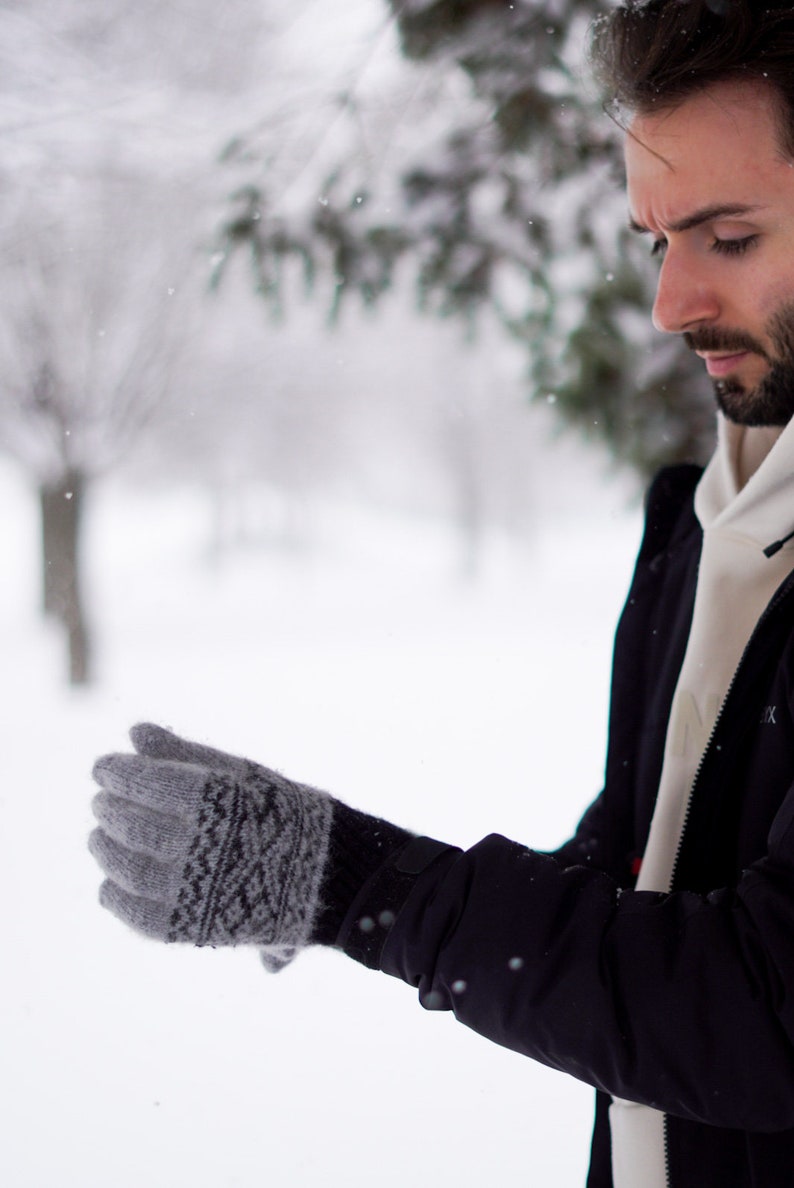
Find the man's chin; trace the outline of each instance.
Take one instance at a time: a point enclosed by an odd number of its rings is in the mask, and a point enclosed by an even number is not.
[[[794,376],[792,382],[784,388],[779,386],[771,387],[765,383],[749,390],[738,383],[730,381],[719,381],[714,384],[716,403],[723,415],[733,423],[746,427],[785,427],[794,415]]]

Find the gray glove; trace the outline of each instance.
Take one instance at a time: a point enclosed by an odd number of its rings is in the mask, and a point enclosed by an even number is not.
[[[153,938],[212,946],[246,944],[259,945],[265,966],[277,971],[308,943],[319,904],[319,893],[326,864],[334,802],[329,795],[288,780],[269,769],[180,738],[156,726],[144,723],[130,731],[136,754],[112,754],[97,761],[93,775],[101,788],[92,805],[100,827],[91,834],[89,847],[108,877],[100,889],[100,902],[126,923]]]

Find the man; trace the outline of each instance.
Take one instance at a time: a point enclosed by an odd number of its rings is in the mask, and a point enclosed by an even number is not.
[[[617,636],[605,788],[565,847],[548,856],[493,835],[466,852],[379,821],[254,764],[192,744],[150,725],[132,731],[136,753],[100,759],[92,849],[107,873],[101,900],[126,922],[161,940],[258,945],[268,967],[279,968],[307,943],[329,944],[418,988],[424,1007],[450,1011],[486,1037],[591,1083],[598,1090],[590,1188],[789,1187],[794,1179],[794,544],[794,265],[794,14],[786,4],[758,9],[738,0],[655,0],[625,4],[595,30],[594,51],[625,125],[629,220],[662,262],[653,317],[660,330],[682,335],[706,362],[719,408],[719,447],[707,471],[685,466],[662,472],[650,491],[645,536]]]

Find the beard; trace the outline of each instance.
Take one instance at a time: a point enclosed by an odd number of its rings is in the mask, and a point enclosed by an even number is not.
[[[755,387],[747,387],[738,380],[731,378],[713,381],[717,405],[726,417],[734,423],[746,426],[786,426],[794,414],[794,301],[782,307],[770,321],[767,331],[774,353],[767,350],[751,336],[743,332],[724,331],[707,327],[699,331],[684,333],[683,338],[692,350],[749,352],[761,356],[769,365],[769,371]]]

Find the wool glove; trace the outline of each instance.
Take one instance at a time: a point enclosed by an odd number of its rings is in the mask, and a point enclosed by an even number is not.
[[[100,902],[130,926],[153,938],[215,946],[247,944],[259,945],[265,966],[274,972],[286,965],[311,938],[313,924],[320,909],[320,891],[328,860],[334,801],[328,794],[292,781],[265,767],[180,738],[156,726],[144,723],[130,731],[136,754],[112,754],[97,761],[93,774],[101,789],[92,804],[99,826],[92,834],[89,847],[107,876],[100,890]]]

